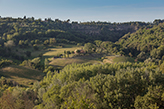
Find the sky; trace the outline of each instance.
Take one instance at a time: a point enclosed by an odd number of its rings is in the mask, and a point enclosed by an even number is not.
[[[164,19],[164,0],[0,0],[0,16],[3,17],[11,17],[16,18],[20,17],[23,18],[24,16],[29,17],[33,17],[36,19],[40,18],[43,19],[47,18],[51,18],[52,20],[59,19],[63,21],[69,19],[72,21],[84,22],[91,21],[96,21],[117,22],[124,22],[137,21],[148,22],[152,22],[156,19]]]

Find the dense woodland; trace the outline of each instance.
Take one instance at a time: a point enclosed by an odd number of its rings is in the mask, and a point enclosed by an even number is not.
[[[125,108],[130,109],[164,109],[164,20],[156,19],[152,23],[138,22],[114,23],[106,22],[77,22],[68,20],[62,21],[58,19],[52,20],[51,18],[41,19],[36,19],[33,17],[27,19],[25,15],[23,18],[12,18],[8,17],[4,18],[0,18],[0,88],[0,109],[69,109],[121,109]],[[79,50],[73,51],[65,50],[61,55],[61,53],[53,58],[58,58],[69,59],[75,57],[90,57],[88,58],[98,57],[99,63],[72,63],[60,68],[54,65],[50,65],[49,57],[46,57],[41,51],[60,46],[61,47],[70,48],[66,45],[75,45],[83,48],[83,53]],[[10,66],[21,66],[24,68],[33,69],[34,73],[39,71],[42,76],[41,80],[36,78],[36,82],[30,84],[30,86],[24,86],[5,75],[5,68]],[[116,56],[120,58],[115,58],[115,62],[107,63],[103,63],[107,56]],[[21,71],[23,75],[32,74],[29,72],[25,72]],[[122,63],[121,59],[127,60]],[[38,53],[34,53],[36,50]]]

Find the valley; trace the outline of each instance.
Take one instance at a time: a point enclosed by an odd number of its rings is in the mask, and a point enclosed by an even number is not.
[[[53,20],[51,19],[47,20],[27,18],[15,18],[5,17],[0,19],[0,109],[8,109],[11,107],[15,107],[12,109],[23,109],[27,106],[27,109],[60,109],[58,108],[67,109],[91,109],[134,108],[154,109],[156,107],[163,109],[164,79],[164,20],[155,19],[152,23],[138,22],[112,23],[108,22],[76,22],[62,21],[58,19]]]

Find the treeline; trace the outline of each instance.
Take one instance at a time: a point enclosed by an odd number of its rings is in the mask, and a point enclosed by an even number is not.
[[[50,37],[61,39],[66,39],[70,41],[81,42],[90,42],[95,40],[99,40],[106,41],[106,40],[111,41],[116,41],[125,34],[129,32],[133,32],[140,28],[141,27],[146,26],[150,26],[154,24],[158,24],[158,22],[162,22],[164,20],[160,21],[157,20],[153,22],[155,23],[135,22],[120,23],[100,22],[85,22],[81,23],[75,22],[70,22],[69,18],[67,21],[62,21],[58,19],[53,20],[49,18],[44,20],[40,19],[30,18],[26,18],[26,16],[23,17],[25,18],[12,18],[8,17],[4,18],[0,18],[0,38],[4,40],[4,41],[11,40],[11,39],[17,42],[18,43],[20,39],[27,40],[25,39],[32,40],[38,38],[38,39]]]
[[[20,18],[16,19],[12,18],[1,18],[0,21],[0,36],[3,41],[14,40],[16,44],[17,42],[18,44],[19,40],[31,40],[40,39],[53,38],[64,39],[72,41],[76,41],[77,43],[79,40],[83,42],[85,37],[82,39],[78,38],[78,36],[84,36],[86,36],[81,33],[76,33],[76,36],[69,31],[70,29],[71,31],[71,24],[70,24],[67,22],[63,22],[59,20],[54,20],[56,21],[49,20],[43,21],[40,19],[34,20],[34,18],[28,18],[30,19],[22,18],[24,19]]]

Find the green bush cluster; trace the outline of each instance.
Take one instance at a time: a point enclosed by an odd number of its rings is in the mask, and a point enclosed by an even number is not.
[[[97,109],[116,108],[152,108],[156,107],[163,108],[162,101],[156,99],[162,98],[164,93],[163,86],[164,86],[163,82],[164,76],[158,68],[158,67],[151,63],[147,64],[142,63],[136,64],[138,63],[133,63],[126,62],[128,63],[108,64],[100,65],[82,64],[74,64],[66,66],[65,68],[58,73],[48,72],[47,74],[41,82],[39,87],[44,87],[45,91],[42,97],[42,99],[39,105],[35,106],[36,109],[42,109],[50,108],[54,109],[63,108],[63,109],[68,108],[81,108],[86,109],[93,108]],[[149,99],[146,101],[142,102],[143,99]],[[149,96],[151,92],[155,94],[150,96]],[[162,91],[156,91],[160,89]],[[158,96],[154,96],[157,94]]]

